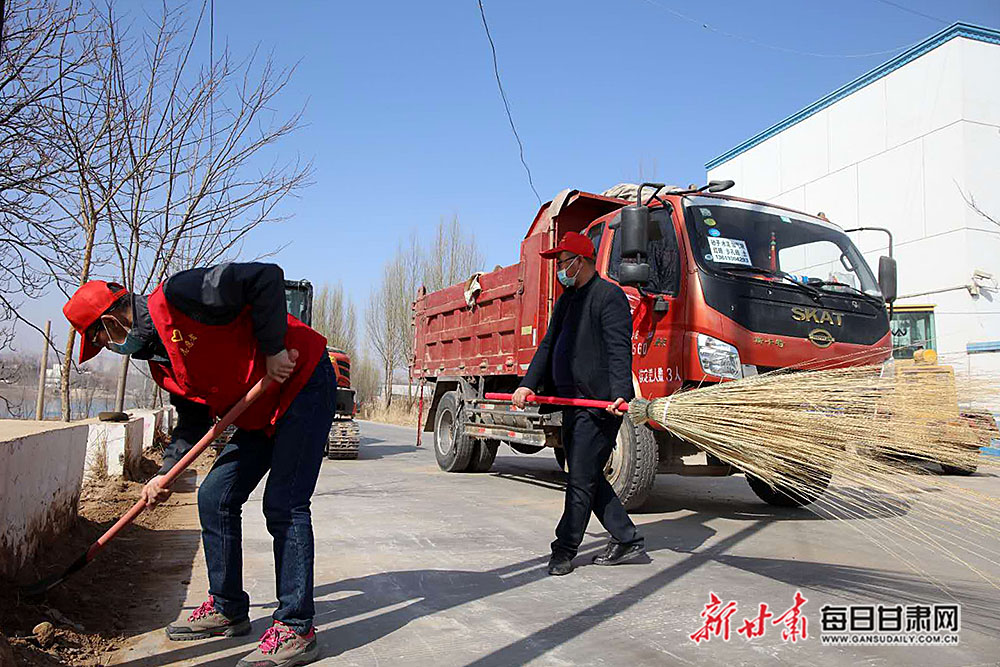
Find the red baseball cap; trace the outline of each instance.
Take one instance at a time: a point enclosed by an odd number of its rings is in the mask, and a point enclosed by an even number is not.
[[[541,257],[548,259],[556,258],[562,252],[568,252],[588,258],[595,258],[595,250],[593,242],[587,237],[581,234],[574,232],[566,232],[563,236],[558,245],[551,249],[542,251],[539,253]]]
[[[79,363],[83,363],[98,354],[101,348],[92,344],[85,332],[120,298],[129,293],[127,289],[122,288],[114,292],[106,281],[94,280],[86,283],[80,287],[63,307],[63,313],[81,337],[81,345]]]

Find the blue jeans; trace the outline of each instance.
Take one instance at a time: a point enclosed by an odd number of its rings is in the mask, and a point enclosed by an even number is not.
[[[242,507],[265,474],[269,472],[263,498],[263,511],[273,542],[278,607],[272,616],[302,634],[310,630],[314,613],[313,590],[314,540],[311,522],[310,500],[315,488],[335,408],[336,380],[329,358],[324,355],[311,377],[276,424],[273,437],[261,431],[237,430],[202,483],[198,493],[198,505],[211,594],[219,611],[232,620],[247,617],[250,597],[242,588]]]

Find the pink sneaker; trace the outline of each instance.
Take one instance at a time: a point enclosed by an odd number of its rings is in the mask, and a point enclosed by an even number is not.
[[[256,650],[239,661],[236,667],[290,667],[310,663],[318,657],[318,646],[315,633],[315,628],[311,628],[305,635],[300,635],[283,623],[276,621],[263,634]]]
[[[248,616],[240,619],[229,619],[214,607],[214,598],[210,595],[188,618],[186,622],[177,621],[166,628],[166,633],[169,639],[177,641],[195,640],[221,636],[228,637],[245,635],[249,633],[251,628]]]

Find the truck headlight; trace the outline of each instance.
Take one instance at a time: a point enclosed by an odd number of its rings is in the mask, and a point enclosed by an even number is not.
[[[698,334],[697,339],[698,355],[703,372],[710,375],[731,379],[737,379],[742,377],[742,368],[739,353],[736,347],[705,334]]]

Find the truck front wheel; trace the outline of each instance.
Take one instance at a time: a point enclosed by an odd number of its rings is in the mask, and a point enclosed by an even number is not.
[[[800,507],[810,504],[818,499],[825,491],[829,484],[831,476],[829,473],[821,471],[811,471],[810,478],[811,482],[809,486],[805,488],[795,489],[779,484],[773,487],[763,480],[748,473],[745,476],[750,487],[759,498],[770,505],[785,507]]]
[[[654,484],[658,463],[658,447],[652,432],[646,426],[636,426],[627,417],[623,422],[617,437],[616,445],[605,468],[605,474],[625,508],[629,510],[639,509],[645,501]]]
[[[558,465],[563,472],[568,472],[568,468],[566,463],[566,459],[565,452],[562,448],[555,448],[554,451],[555,458]]]
[[[458,393],[454,391],[446,392],[441,398],[436,413],[434,436],[435,454],[438,465],[443,470],[449,472],[463,472],[468,470],[475,444],[472,438],[463,433],[461,402]]]

